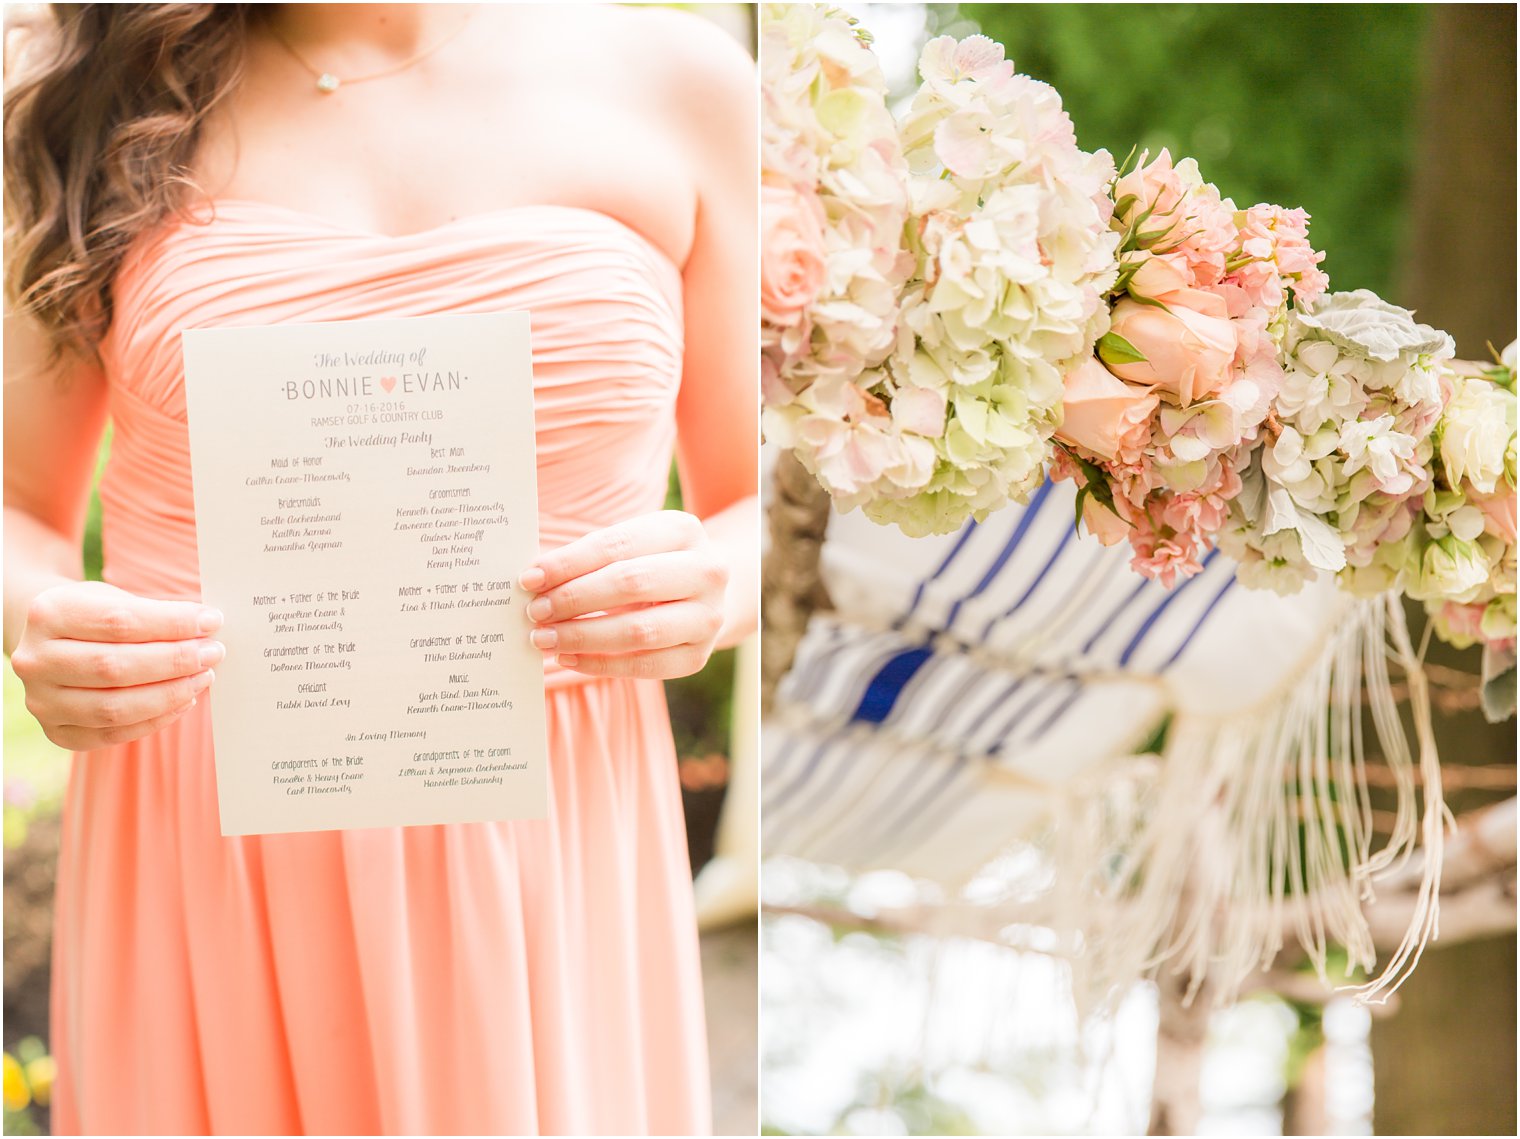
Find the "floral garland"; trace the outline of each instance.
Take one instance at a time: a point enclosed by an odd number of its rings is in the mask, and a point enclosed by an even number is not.
[[[1293,305],[1318,298],[1328,283],[1307,240],[1307,214],[1264,204],[1242,211],[1202,178],[1191,158],[1177,163],[1166,152],[1113,182],[1113,227],[1121,232],[1122,274],[1111,298],[1113,325],[1092,356],[1067,377],[1064,424],[1057,435],[1065,445],[1053,457],[1052,476],[1080,482],[1084,521],[1107,544],[1128,538],[1137,570],[1166,584],[1200,571],[1199,551],[1210,548],[1242,486],[1240,468],[1261,434],[1282,381],[1277,346]]]
[[[919,59],[920,86],[901,122],[887,108],[886,85],[865,33],[836,9],[768,4],[761,15],[764,100],[763,391],[767,438],[792,451],[844,511],[856,508],[911,535],[950,532],[1030,493],[1044,475],[1076,482],[1081,522],[1104,543],[1130,542],[1135,570],[1168,585],[1201,569],[1201,554],[1217,546],[1237,560],[1242,584],[1289,594],[1324,573],[1359,596],[1398,590],[1426,603],[1438,635],[1457,644],[1485,644],[1485,676],[1514,669],[1516,426],[1513,345],[1494,369],[1457,364],[1451,338],[1365,290],[1331,294],[1303,211],[1263,203],[1241,210],[1202,177],[1195,162],[1162,153],[1116,169],[1107,152],[1083,153],[1055,89],[1017,73],[1001,46],[983,36],[931,39]]]

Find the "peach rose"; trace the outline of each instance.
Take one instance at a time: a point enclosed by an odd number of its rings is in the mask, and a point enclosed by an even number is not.
[[[1173,393],[1182,407],[1216,392],[1229,385],[1238,344],[1236,332],[1221,297],[1197,289],[1177,289],[1158,298],[1167,307],[1163,308],[1123,298],[1114,308],[1111,329],[1146,357],[1144,361],[1112,365],[1111,370],[1120,378]]]
[[[823,244],[822,210],[816,196],[803,194],[790,187],[766,185],[762,187],[761,301],[763,317],[775,325],[789,327],[798,323],[823,286],[827,269]]]
[[[1185,220],[1185,211],[1180,209],[1193,188],[1202,181],[1197,175],[1196,165],[1186,159],[1175,167],[1167,149],[1163,149],[1152,162],[1138,166],[1118,181],[1113,189],[1116,203],[1133,196],[1135,202],[1120,221],[1126,223],[1150,209],[1151,215],[1146,224],[1147,229],[1169,230]]]
[[[1127,291],[1135,297],[1154,298],[1190,287],[1192,283],[1190,274],[1184,260],[1178,255],[1152,256],[1147,255],[1129,281]]]
[[[1089,496],[1083,500],[1082,513],[1082,520],[1085,530],[1096,538],[1103,546],[1114,546],[1129,539],[1131,526],[1108,506]]]
[[[1113,374],[1096,359],[1090,357],[1065,377],[1062,424],[1055,433],[1058,437],[1106,460],[1114,460],[1121,450],[1134,450],[1144,443],[1151,419],[1159,403],[1159,397],[1146,387],[1127,383]]]

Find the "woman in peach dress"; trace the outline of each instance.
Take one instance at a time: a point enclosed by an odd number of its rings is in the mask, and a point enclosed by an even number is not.
[[[689,673],[755,625],[755,148],[752,68],[728,36],[690,15],[608,6],[72,5],[7,45],[6,156],[5,639],[31,708],[53,740],[74,750],[58,876],[51,1041],[58,1064],[53,1121],[62,1133],[701,1133],[710,1127],[699,961],[674,755],[660,678]],[[221,838],[210,728],[220,615],[200,604],[179,334],[186,327],[357,319],[526,308],[532,315],[542,559],[522,576],[546,665],[551,803],[549,820]],[[115,433],[102,487],[105,582],[80,582],[80,537],[96,445],[108,415]],[[690,514],[660,511],[672,451]]]

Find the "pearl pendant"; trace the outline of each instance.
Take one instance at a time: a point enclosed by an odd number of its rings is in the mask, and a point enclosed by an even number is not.
[[[323,73],[316,81],[317,90],[325,94],[329,94],[334,92],[340,87],[340,81],[338,77],[330,73]]]

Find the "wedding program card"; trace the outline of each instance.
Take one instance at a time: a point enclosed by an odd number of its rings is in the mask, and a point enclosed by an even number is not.
[[[546,817],[547,788],[543,655],[530,645],[517,574],[537,556],[536,466],[528,313],[506,312],[184,331],[182,341],[203,600],[226,614],[220,637],[228,650],[210,694],[222,834],[233,835]]]

